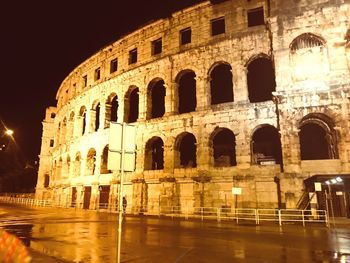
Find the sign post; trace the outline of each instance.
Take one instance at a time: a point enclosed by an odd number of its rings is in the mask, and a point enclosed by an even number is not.
[[[120,170],[120,181],[119,200],[118,215],[119,213],[118,234],[117,257],[117,263],[120,263],[121,257],[121,235],[122,231],[123,209],[123,193],[124,175],[124,171],[135,171],[135,153],[136,149],[135,144],[136,131],[135,126],[131,125],[110,122],[110,127],[109,148],[108,161],[108,169],[113,171]]]

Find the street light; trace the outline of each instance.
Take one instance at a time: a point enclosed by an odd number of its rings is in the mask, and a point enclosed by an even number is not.
[[[7,129],[5,132],[6,135],[11,136],[14,134],[14,131],[10,129]]]

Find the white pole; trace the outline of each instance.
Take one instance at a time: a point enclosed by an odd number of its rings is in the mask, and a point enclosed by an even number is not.
[[[117,256],[117,263],[121,263],[121,236],[122,230],[123,210],[123,191],[124,171],[124,165],[125,151],[124,146],[125,148],[125,138],[124,134],[125,130],[125,124],[124,121],[122,125],[121,142],[121,171],[120,182],[119,201],[119,212],[118,217],[119,215],[118,235],[118,239]]]

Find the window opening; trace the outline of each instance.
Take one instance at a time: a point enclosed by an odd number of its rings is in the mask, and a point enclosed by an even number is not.
[[[211,79],[210,83],[211,89],[211,104],[213,105],[228,102],[232,102],[234,101],[232,77],[231,68],[231,66],[226,64],[219,64],[211,71],[210,78]]]
[[[252,27],[260,25],[264,25],[265,24],[264,17],[264,11],[263,7],[258,7],[260,8],[251,9],[247,11],[248,23],[248,27]]]
[[[180,43],[181,45],[185,45],[191,43],[191,28],[187,28],[180,31]]]
[[[101,72],[100,68],[97,68],[95,71],[95,81],[100,80],[100,76],[101,78],[100,74]]]
[[[178,94],[179,100],[178,111],[181,115],[181,113],[185,113],[195,111],[197,102],[196,99],[196,84],[195,73],[191,71],[191,72],[184,73],[180,78],[178,82]]]
[[[220,17],[222,18],[216,18],[218,19],[211,20],[211,32],[212,36],[213,36],[225,33],[225,21],[224,17]]]
[[[248,64],[247,80],[249,97],[249,101],[253,103],[267,101],[272,99],[272,92],[275,91],[276,84],[275,79],[275,74],[271,59],[265,58],[257,58]]]
[[[110,73],[116,72],[118,69],[118,59],[116,58],[112,60],[111,59],[110,66]]]
[[[160,39],[162,38],[158,39],[154,41],[152,41],[152,55],[156,55],[161,53],[162,51],[162,39]]]
[[[221,167],[234,166],[238,163],[236,163],[235,142],[235,137],[232,131],[231,131],[227,129],[223,129],[217,133],[213,139],[213,148],[214,166],[217,167]]]
[[[129,64],[133,64],[137,62],[137,48],[134,49],[130,51],[129,52]]]

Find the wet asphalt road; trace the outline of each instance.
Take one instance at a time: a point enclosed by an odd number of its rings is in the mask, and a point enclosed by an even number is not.
[[[238,225],[233,222],[211,222],[189,221],[163,218],[145,217],[130,217],[126,216],[123,223],[122,246],[122,262],[169,262],[173,263],[218,262],[341,262],[350,262],[350,224],[329,229],[324,226],[318,225],[308,226],[304,228],[300,225],[285,225],[281,227],[275,224],[266,223],[259,226],[250,224]],[[31,249],[34,262],[64,262],[56,259],[62,259],[68,262],[116,262],[117,232],[117,215],[92,211],[83,211],[71,209],[47,208],[34,208],[5,204],[0,204],[0,227],[20,237]],[[56,257],[51,259],[44,258],[43,254]]]

